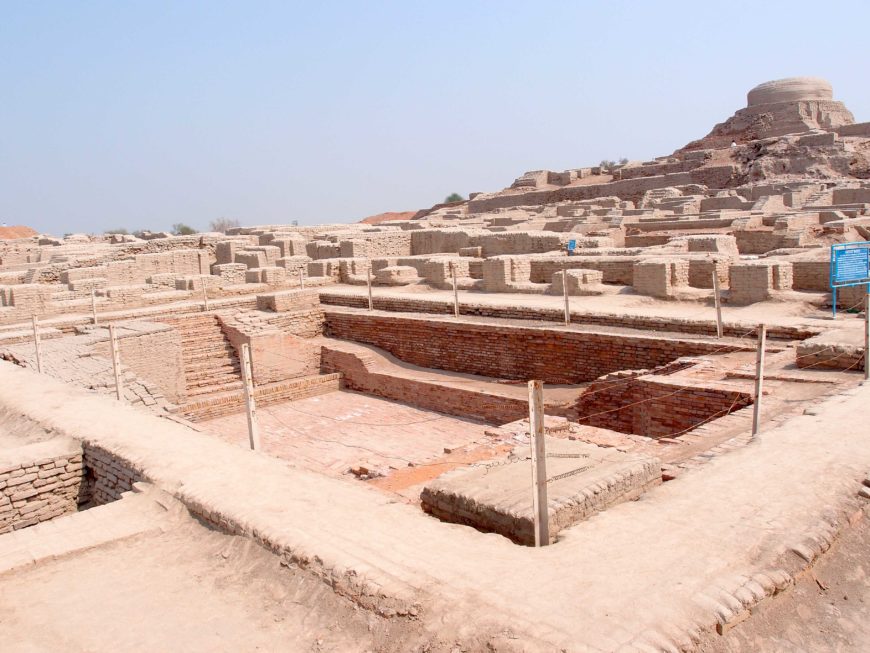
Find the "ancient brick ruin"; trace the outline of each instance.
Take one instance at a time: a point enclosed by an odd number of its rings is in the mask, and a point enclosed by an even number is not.
[[[714,490],[732,484],[714,475],[740,460],[752,475],[752,419],[759,399],[762,430],[776,433],[855,394],[867,365],[862,336],[865,286],[846,287],[836,296],[841,317],[831,320],[830,244],[870,240],[870,122],[857,122],[824,79],[797,78],[764,83],[749,91],[747,105],[700,139],[655,160],[522,174],[505,188],[418,212],[409,219],[315,226],[260,225],[189,236],[40,236],[0,241],[0,430],[0,574],[41,563],[3,539],[47,523],[148,501],[188,512],[215,530],[253,540],[379,619],[419,619],[418,644],[444,618],[454,595],[475,595],[467,568],[435,581],[439,547],[523,568],[534,544],[527,381],[543,381],[552,560],[609,532],[607,524],[650,510],[665,511],[701,498],[706,473]],[[693,612],[692,628],[709,630],[732,622],[758,601],[777,592],[773,581],[756,596],[722,580],[725,607]],[[379,523],[388,540],[372,549],[330,531],[344,519],[349,532]],[[513,621],[518,631],[551,645],[572,627],[556,621],[539,631]],[[766,325],[764,391],[756,395],[759,324]],[[493,597],[493,633],[513,618],[512,607]],[[259,449],[252,454],[247,407],[252,401]],[[245,351],[250,354],[250,394],[243,371]],[[782,566],[759,544],[765,564]],[[723,320],[717,327],[717,291]]]

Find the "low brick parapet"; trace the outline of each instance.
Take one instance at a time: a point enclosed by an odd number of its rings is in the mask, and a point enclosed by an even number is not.
[[[0,534],[36,524],[77,510],[82,479],[82,448],[78,442],[69,438],[60,437],[9,449],[0,450]]]

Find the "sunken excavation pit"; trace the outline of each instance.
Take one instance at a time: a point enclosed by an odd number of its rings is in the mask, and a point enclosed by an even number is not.
[[[0,534],[15,531],[118,500],[126,492],[130,492],[142,477],[129,463],[100,447],[81,442],[53,428],[48,428],[4,405],[0,410]]]
[[[258,295],[255,300],[211,310],[126,319],[115,324],[125,401],[241,446],[249,446],[241,348],[250,350],[253,394],[263,451],[320,473],[367,484],[419,507],[433,517],[501,535],[518,544],[532,545],[532,504],[528,485],[529,441],[527,380],[543,381],[550,498],[550,540],[555,544],[564,529],[618,503],[635,499],[664,480],[672,480],[720,447],[745,444],[754,394],[755,333],[716,338],[679,319],[658,318],[654,330],[617,316],[563,326],[546,320],[546,311],[537,320],[379,311],[323,303],[317,289],[296,289]],[[41,342],[43,369],[72,383],[108,394],[114,391],[109,335],[103,326],[58,323],[57,333]],[[128,463],[86,442],[74,452],[77,474],[77,499],[58,513],[51,501],[44,505],[49,518],[86,506],[112,502],[145,478]],[[822,397],[838,384],[822,376],[811,381],[796,374],[795,349],[813,341],[805,328],[778,326],[765,346],[772,365],[783,370],[767,382],[776,411],[790,411],[790,402]],[[24,340],[6,345],[5,358],[24,366],[34,365],[32,345]],[[20,491],[9,497],[16,509],[23,507]],[[11,528],[41,520],[35,512],[28,522],[18,518]]]

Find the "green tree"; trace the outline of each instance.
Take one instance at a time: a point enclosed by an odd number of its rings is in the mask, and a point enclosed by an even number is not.
[[[445,203],[450,203],[464,201],[464,197],[459,194],[454,192],[449,195],[445,198]]]
[[[192,235],[198,232],[191,227],[183,223],[177,223],[172,225],[172,233],[176,235]]]

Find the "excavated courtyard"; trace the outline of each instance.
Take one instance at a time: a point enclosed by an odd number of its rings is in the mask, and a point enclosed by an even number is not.
[[[870,123],[857,123],[821,79],[765,83],[750,92],[746,109],[669,157],[611,167],[525,173],[506,189],[419,212],[412,219],[311,227],[268,225],[193,236],[44,236],[0,242],[0,637],[16,650],[499,650],[740,650],[752,632],[769,637],[756,618],[801,584],[832,543],[864,520],[870,506],[866,286],[829,287],[831,245],[870,239],[870,186],[866,180]],[[542,381],[549,542],[535,548],[529,391],[528,381]]]

